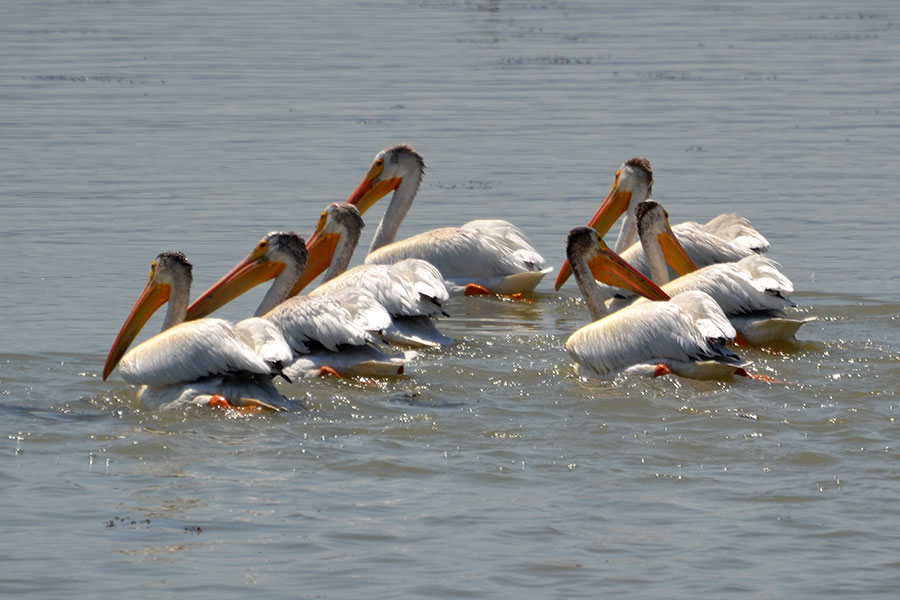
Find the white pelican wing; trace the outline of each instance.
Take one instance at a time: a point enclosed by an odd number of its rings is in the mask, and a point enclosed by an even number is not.
[[[720,263],[707,266],[664,284],[661,288],[672,297],[691,290],[702,291],[712,297],[726,315],[732,316],[764,311],[780,311],[793,305],[787,296],[793,289],[791,282],[780,272],[772,261],[760,255],[752,255],[736,263]],[[639,298],[638,302],[647,301]]]
[[[778,269],[778,263],[760,255],[753,254],[738,261],[737,266],[753,280],[754,286],[758,289],[772,293],[776,293],[786,297],[794,291],[793,285],[790,279]]]
[[[768,251],[770,247],[768,240],[752,226],[748,220],[733,213],[722,213],[701,226],[703,230],[721,239],[728,240],[734,246],[756,253],[763,253]]]
[[[256,317],[251,317],[238,322],[234,326],[234,331],[267,362],[274,364],[284,364],[291,360],[293,356],[291,348],[275,325],[267,319]]]
[[[681,245],[697,267],[702,268],[712,264],[737,262],[747,257],[758,256],[756,252],[748,247],[731,244],[726,240],[704,230],[704,226],[694,222],[687,222],[674,225],[672,229]],[[650,277],[651,273],[650,265],[640,241],[630,246],[621,254],[622,258],[637,270],[646,276]],[[601,285],[605,295],[610,298],[616,296],[628,298],[634,296],[632,292],[609,286]],[[669,267],[670,278],[674,279],[679,276]],[[730,215],[737,219],[742,218]]]
[[[235,334],[231,325],[226,321],[219,319],[201,319],[176,325],[136,346],[123,357],[119,365],[121,376],[130,383],[143,384],[155,386],[167,385],[197,380],[208,376],[242,372],[269,375],[273,370],[257,353]]]
[[[374,340],[374,333],[388,327],[391,323],[389,313],[368,294],[360,291],[346,291],[326,296],[305,296],[292,298],[282,303],[266,314],[265,318],[271,321],[296,353],[306,353],[310,351],[309,342],[316,342],[328,350],[336,351],[339,345],[363,345]]]
[[[678,304],[670,301],[635,304],[579,329],[568,338],[566,348],[573,360],[600,375],[607,375],[627,368],[633,365],[646,363],[685,364],[708,360],[739,364],[740,360],[720,344],[711,341],[709,333],[723,334],[722,323],[715,324],[715,319],[706,321],[701,326]],[[731,328],[723,314],[724,325]]]
[[[449,300],[449,293],[443,281],[440,271],[427,261],[414,258],[398,261],[393,265],[393,269],[414,283],[415,290],[430,301],[430,303],[439,305]]]
[[[449,296],[438,271],[426,262],[418,259],[406,259],[394,265],[376,264],[360,265],[324,283],[311,292],[311,296],[325,296],[348,290],[364,290],[372,295],[391,315],[402,316],[441,315],[440,302],[448,300]],[[416,275],[426,279],[415,280]]]
[[[680,307],[690,318],[695,324],[700,335],[708,339],[728,341],[733,341],[737,333],[719,305],[711,296],[704,292],[696,290],[689,290],[671,297],[669,303]]]
[[[407,258],[418,258],[429,262],[439,270],[444,280],[460,286],[476,282],[498,293],[509,293],[502,288],[506,280],[516,281],[518,289],[512,291],[531,291],[550,269],[544,269],[544,260],[533,248],[519,229],[506,221],[496,220],[476,220],[459,227],[451,227],[432,230],[384,247],[370,253],[366,259],[366,264],[392,264]]]

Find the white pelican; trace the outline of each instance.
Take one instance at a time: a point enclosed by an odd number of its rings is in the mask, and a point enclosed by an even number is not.
[[[200,404],[277,409],[287,408],[289,404],[274,387],[273,376],[281,373],[279,362],[290,358],[290,348],[259,319],[250,319],[235,328],[221,318],[184,322],[192,278],[192,266],[181,252],[163,252],[152,262],[149,281],[125,322],[110,351],[103,370],[104,381],[117,366],[124,380],[133,384],[142,384],[137,396],[147,409],[172,408],[188,404]],[[142,328],[157,309],[168,300],[169,304],[161,332],[125,353]],[[266,356],[261,355],[249,345],[245,335],[252,335],[265,342]]]
[[[791,319],[786,316],[785,309],[794,305],[789,296],[793,291],[792,282],[778,270],[777,264],[762,255],[752,254],[735,262],[719,263],[708,265],[698,270],[680,244],[669,225],[667,212],[656,202],[649,200],[636,205],[635,214],[640,241],[650,265],[651,279],[671,296],[690,290],[700,290],[709,294],[719,305],[739,334],[739,340],[756,345],[792,339],[801,325],[815,318]],[[682,276],[670,281],[667,263]]]
[[[322,214],[308,245],[310,256],[326,255],[330,260],[330,267],[323,278],[323,282],[309,296],[329,295],[345,289],[361,289],[369,291],[391,316],[394,323],[382,332],[383,339],[391,343],[420,347],[452,344],[453,340],[439,332],[431,318],[446,314],[440,306],[449,299],[449,294],[439,271],[426,261],[418,259],[405,259],[391,265],[365,264],[346,270],[358,242],[364,223],[356,207],[345,203],[332,203]],[[308,270],[304,270],[304,278],[294,286],[292,293],[298,293],[308,282]]]
[[[385,149],[378,153],[364,178],[347,202],[357,206],[362,215],[377,201],[393,190],[393,196],[373,238],[366,264],[391,264],[407,258],[418,258],[429,262],[439,270],[452,293],[461,293],[470,283],[485,288],[493,293],[508,294],[531,292],[551,268],[544,268],[544,259],[530,244],[521,230],[504,220],[475,220],[458,227],[447,227],[429,231],[398,242],[394,241],[399,228],[416,195],[425,167],[422,157],[409,145],[399,145]]]
[[[579,329],[568,338],[565,347],[583,375],[605,376],[621,371],[658,375],[671,372],[681,376],[706,379],[728,377],[742,371],[743,361],[725,345],[735,337],[735,331],[716,303],[702,291],[685,292],[671,299],[662,291],[610,250],[596,231],[585,226],[571,230],[567,240],[567,255],[577,282],[587,303],[593,322]],[[631,305],[609,315],[595,278],[611,285],[630,288],[635,292],[659,301]]]
[[[602,235],[606,234],[621,215],[625,215],[614,249],[619,254],[636,269],[649,276],[649,265],[638,241],[634,207],[650,197],[654,180],[648,159],[635,157],[625,162],[616,173],[616,177],[611,191],[589,224]],[[679,242],[696,265],[700,267],[720,262],[733,262],[750,255],[765,252],[769,249],[769,242],[745,219],[733,214],[722,214],[702,225],[695,222],[677,223],[673,228]],[[558,291],[571,274],[570,266],[563,264],[554,287]]]
[[[260,241],[248,255],[196,300],[187,310],[187,319],[193,319],[205,316],[257,285],[274,278],[273,283],[254,314],[272,324],[292,349],[293,358],[284,364],[283,373],[292,378],[326,374],[351,375],[394,375],[403,373],[406,360],[410,355],[390,355],[377,346],[378,332],[391,325],[390,315],[370,294],[362,290],[351,290],[315,298],[307,296],[289,298],[292,289],[300,277],[307,260],[307,250],[301,237],[293,232],[271,232]]]

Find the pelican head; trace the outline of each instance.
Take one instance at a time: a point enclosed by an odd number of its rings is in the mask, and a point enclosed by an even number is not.
[[[288,293],[291,287],[301,275],[307,260],[307,250],[303,238],[295,232],[270,232],[259,241],[250,253],[197,299],[187,310],[187,319],[192,320],[206,316],[252,288],[271,279],[276,278],[276,282],[269,291],[257,311],[257,316],[264,313],[288,297]]]
[[[583,289],[588,283],[596,285],[593,281],[585,281],[588,276],[583,266],[587,266],[593,278],[612,286],[624,288],[653,300],[668,300],[668,296],[660,288],[631,266],[608,247],[599,233],[590,227],[581,227],[571,230],[568,236],[566,246],[567,260],[574,266],[576,278]]]
[[[357,246],[364,224],[358,209],[354,205],[345,203],[332,203],[321,214],[314,233],[310,237],[307,246],[309,257],[301,278],[292,288],[290,295],[294,297],[331,264],[332,269],[324,280],[327,280],[346,269],[353,251]],[[338,254],[339,259],[332,263],[335,254]]]
[[[658,203],[652,200],[647,200],[635,205],[635,216],[638,234],[645,248],[650,248],[657,242],[662,250],[665,261],[681,276],[696,270],[696,266],[678,241],[670,226],[667,211]]]
[[[377,201],[392,191],[397,190],[404,182],[411,189],[410,202],[418,188],[425,168],[424,160],[411,145],[401,144],[381,150],[375,157],[366,175],[347,201],[347,203],[357,206],[360,214],[364,214]]]
[[[114,369],[148,320],[162,305],[169,301],[170,305],[162,330],[164,330],[183,321],[192,278],[192,266],[183,253],[176,251],[168,251],[158,255],[151,265],[150,277],[148,282],[122,327],[107,357],[102,376],[104,381]]]
[[[652,191],[653,178],[649,160],[645,158],[635,157],[628,160],[617,170],[612,188],[604,202],[589,223],[589,227],[593,228],[602,235],[606,235],[619,217],[625,214],[627,218],[616,244],[616,252],[621,252],[635,241],[633,214],[629,209],[632,205],[642,201],[649,197]],[[571,267],[567,263],[561,268],[554,288],[558,291],[571,274]]]

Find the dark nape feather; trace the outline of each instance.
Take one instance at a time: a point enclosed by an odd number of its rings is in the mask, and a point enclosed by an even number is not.
[[[295,231],[273,231],[266,234],[266,239],[270,240],[273,247],[292,256],[296,265],[306,265],[308,254],[304,238]]]
[[[658,203],[652,200],[645,200],[645,201],[638,203],[635,207],[634,211],[639,235],[643,236],[648,224],[645,220],[646,213],[660,206]]]
[[[639,169],[646,172],[650,179],[652,179],[652,171],[650,163],[647,158],[639,157],[634,157],[625,161],[625,165],[637,169]]]
[[[426,165],[421,155],[416,151],[412,145],[403,143],[396,145],[388,149],[387,152],[408,153],[415,157],[421,170],[424,171]]]

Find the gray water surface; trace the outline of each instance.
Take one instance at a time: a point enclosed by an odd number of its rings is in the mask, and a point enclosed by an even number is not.
[[[463,597],[894,598],[900,579],[900,479],[894,447],[900,367],[897,141],[900,137],[900,12],[895,2],[614,3],[533,1],[287,2],[164,2],[0,2],[0,316],[0,480],[2,495],[0,594],[37,597],[142,597],[459,598]],[[790,345],[740,351],[774,381],[579,380],[563,343],[588,317],[573,283],[554,293],[552,273],[528,304],[454,298],[440,328],[458,341],[452,348],[424,351],[402,377],[385,380],[313,380],[281,387],[308,407],[299,413],[245,416],[198,408],[150,415],[117,374],[102,382],[102,362],[160,250],[182,249],[195,265],[195,293],[207,288],[270,229],[295,229],[307,236],[327,203],[347,199],[380,148],[402,142],[414,144],[430,166],[401,235],[476,218],[505,218],[518,224],[557,269],[567,231],[592,217],[625,159],[645,155],[654,164],[654,194],[677,223],[734,211],[750,219],[772,244],[771,255],[794,281],[799,314],[818,317]],[[227,319],[248,316],[263,295],[258,289],[220,311]],[[366,248],[384,207],[374,207],[360,245]],[[157,315],[140,338],[160,329]]]

